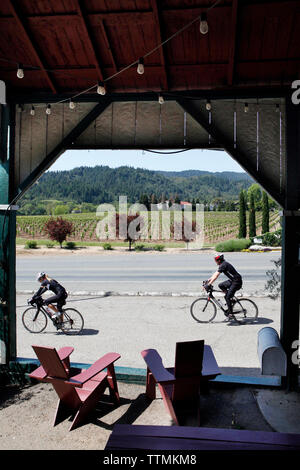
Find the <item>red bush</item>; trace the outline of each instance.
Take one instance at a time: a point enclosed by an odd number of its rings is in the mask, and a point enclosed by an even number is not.
[[[62,247],[62,243],[66,240],[67,236],[71,234],[74,230],[73,225],[72,223],[60,217],[56,218],[58,219],[54,219],[52,218],[48,220],[48,221],[44,226],[44,231],[47,233],[51,240],[57,241],[60,245],[61,249]]]

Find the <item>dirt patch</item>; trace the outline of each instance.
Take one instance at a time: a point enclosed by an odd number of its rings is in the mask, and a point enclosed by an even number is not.
[[[71,424],[71,418],[54,427],[52,425],[57,403],[57,396],[50,384],[39,384],[22,388],[14,387],[0,387],[0,418],[1,422],[0,439],[0,450],[103,450],[115,424],[131,424],[171,426],[172,422],[170,417],[165,408],[159,393],[154,401],[150,401],[145,397],[145,385],[138,385],[119,383],[121,402],[120,406],[116,407],[110,403],[108,395],[104,397],[91,415],[86,423],[70,432],[68,430]],[[202,426],[207,427],[270,431],[272,430],[260,412],[255,397],[255,391],[247,387],[230,387],[225,389],[213,388],[205,395],[201,395],[200,405]],[[190,416],[185,425],[197,426],[197,417]]]

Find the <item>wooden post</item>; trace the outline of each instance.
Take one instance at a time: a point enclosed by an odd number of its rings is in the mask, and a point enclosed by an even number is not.
[[[16,355],[16,320],[15,257],[16,219],[14,210],[9,205],[13,188],[13,160],[14,146],[9,139],[9,135],[13,137],[14,121],[9,105],[1,105],[1,137],[0,186],[0,330],[1,352],[1,363],[7,364],[11,360],[15,359]],[[8,140],[10,145],[9,155],[8,153]]]
[[[292,361],[293,350],[292,345],[295,340],[299,340],[299,314],[300,292],[300,212],[298,211],[300,204],[300,106],[292,103],[290,97],[286,97],[286,160],[285,171],[286,175],[285,186],[285,205],[283,214],[282,259],[282,283],[281,328],[280,337],[282,345],[287,355],[287,377],[283,379],[283,384],[289,391],[297,388],[299,370],[299,366]]]

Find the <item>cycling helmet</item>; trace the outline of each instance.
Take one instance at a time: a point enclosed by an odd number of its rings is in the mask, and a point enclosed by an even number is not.
[[[41,272],[37,274],[36,280],[39,281],[40,279],[45,277],[46,275],[46,273],[45,272]]]
[[[217,255],[214,257],[215,261],[220,261],[220,262],[224,261],[224,255],[222,254],[218,255]]]

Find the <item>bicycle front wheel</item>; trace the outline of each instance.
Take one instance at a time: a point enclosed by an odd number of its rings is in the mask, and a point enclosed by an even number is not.
[[[84,321],[82,316],[81,313],[76,310],[76,309],[69,308],[64,310],[63,311],[63,317],[61,325],[61,328],[64,333],[70,335],[75,335],[79,334],[82,330],[84,325]]]
[[[47,325],[47,319],[46,315],[40,310],[39,312],[36,307],[30,307],[26,310],[25,310],[22,316],[22,323],[26,330],[32,333],[39,333],[45,330],[45,329]]]
[[[204,323],[208,323],[212,321],[215,317],[217,312],[217,309],[214,303],[210,300],[206,298],[201,298],[197,299],[192,303],[190,308],[190,312],[192,316],[197,322]]]
[[[258,308],[257,306],[252,300],[248,299],[239,299],[234,303],[233,308],[233,312],[232,312],[235,319],[238,323],[253,323],[256,319],[258,315]]]

